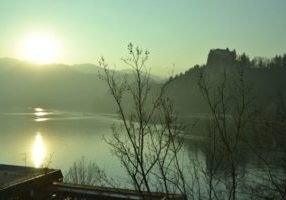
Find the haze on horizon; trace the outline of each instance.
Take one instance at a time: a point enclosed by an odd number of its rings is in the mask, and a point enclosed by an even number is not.
[[[122,67],[121,57],[124,55],[127,44],[131,42],[149,50],[151,54],[149,64],[154,74],[167,75],[173,70],[177,73],[186,70],[196,64],[205,63],[208,51],[213,48],[226,48],[235,49],[239,52],[245,52],[252,57],[257,56],[271,57],[277,54],[282,54],[286,52],[286,42],[285,37],[286,25],[284,20],[286,16],[284,10],[286,6],[286,1],[282,0],[269,1],[265,0],[245,0],[235,1],[219,0],[195,1],[181,0],[177,1],[167,0],[147,0],[139,2],[128,0],[115,1],[111,0],[99,1],[88,0],[78,1],[60,0],[43,1],[31,0],[1,0],[0,25],[2,29],[0,36],[0,57],[11,57],[19,59],[25,59],[20,51],[20,47],[27,34],[38,32],[50,33],[54,35],[61,47],[61,51],[54,62],[70,64],[81,63],[97,63],[99,57],[104,56],[110,64]]]

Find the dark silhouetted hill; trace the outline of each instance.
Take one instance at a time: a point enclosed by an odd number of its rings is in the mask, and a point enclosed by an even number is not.
[[[238,55],[236,54],[235,50],[231,51],[228,49],[212,49],[209,53],[206,65],[201,66],[197,65],[181,74],[170,78],[168,86],[168,95],[172,98],[179,113],[183,115],[187,115],[197,113],[205,113],[209,112],[208,107],[205,103],[198,86],[199,70],[203,70],[207,75],[210,86],[214,88],[222,81],[224,71],[226,72],[227,78],[227,86],[235,85],[234,81],[238,79],[237,75],[239,69],[243,69],[245,82],[246,85],[249,89],[249,97],[253,98],[256,106],[260,106],[267,110],[273,110],[277,101],[279,101],[279,96],[286,96],[286,55],[280,56],[276,56],[270,59],[258,57],[251,59],[246,54]]]

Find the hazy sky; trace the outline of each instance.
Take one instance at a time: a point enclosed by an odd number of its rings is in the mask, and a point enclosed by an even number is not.
[[[0,57],[12,57],[21,58],[19,51],[19,45],[25,36],[31,32],[39,31],[52,33],[58,40],[62,47],[58,62],[71,64],[76,63],[97,63],[99,56],[104,56],[111,65],[122,66],[120,58],[127,54],[126,47],[129,41],[151,51],[150,65],[154,73],[167,75],[175,64],[175,72],[183,71],[196,64],[204,64],[210,48],[235,48],[238,53],[246,52],[249,56],[271,56],[278,54],[286,53],[286,0],[140,0],[15,0],[0,0]]]

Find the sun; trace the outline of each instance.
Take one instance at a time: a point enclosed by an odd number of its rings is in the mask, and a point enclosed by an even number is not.
[[[26,36],[23,40],[21,46],[21,51],[22,57],[26,60],[42,64],[46,64],[48,63],[55,62],[59,59],[60,53],[60,46],[58,41],[54,35],[50,33],[44,32],[34,32],[36,33],[31,33]]]
[[[35,138],[32,149],[32,157],[34,162],[34,166],[37,168],[39,168],[42,164],[45,157],[45,148],[42,135],[38,132]]]

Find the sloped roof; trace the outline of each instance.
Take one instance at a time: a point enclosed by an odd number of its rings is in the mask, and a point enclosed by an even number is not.
[[[138,191],[127,189],[113,188],[94,186],[76,184],[64,183],[54,182],[52,186],[48,189],[51,191],[62,196],[69,195],[67,196],[76,197],[96,198],[100,199],[111,200],[116,199],[116,200],[120,199],[139,200],[144,199],[157,200],[166,199],[179,200],[183,200],[184,196],[180,194],[169,194],[158,192],[150,192],[152,193],[142,192],[141,195]]]
[[[18,193],[22,193],[23,192],[32,190],[43,185],[50,184],[52,184],[52,182],[61,180],[63,176],[60,170],[49,169],[45,168],[36,168],[19,166],[7,165],[0,165],[0,197],[12,194],[15,195]]]
[[[178,194],[168,194],[157,192],[153,192],[149,193],[145,192],[139,193],[138,191],[126,189],[112,188],[93,186],[65,183],[61,183],[63,176],[60,170],[51,169],[43,168],[37,168],[17,166],[7,165],[0,165],[0,199],[5,199],[13,197],[17,197],[17,198],[23,194],[25,195],[29,194],[30,195],[38,194],[39,199],[49,199],[51,194],[60,197],[84,197],[88,199],[92,199],[96,198],[108,200],[128,199],[133,200],[149,199],[156,200],[166,199],[179,200],[183,200],[185,196]],[[26,199],[26,196],[23,197]]]

